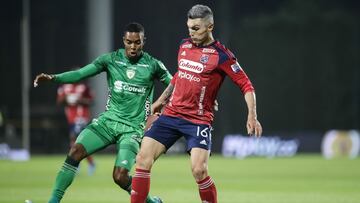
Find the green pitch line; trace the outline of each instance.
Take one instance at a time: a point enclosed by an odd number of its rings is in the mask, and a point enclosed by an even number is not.
[[[348,203],[360,203],[360,159],[350,160],[346,159],[326,160],[318,155],[299,155],[293,158],[277,158],[273,159],[259,158],[250,158],[242,160],[214,156],[210,158],[210,173],[216,184],[220,203]],[[55,176],[64,159],[64,156],[33,156],[30,162],[14,162],[0,159],[0,203],[22,203],[25,199],[29,199],[36,203],[45,203],[49,197]],[[81,165],[80,172],[63,200],[64,203],[129,203],[129,196],[121,190],[113,183],[112,174],[114,156],[108,155],[96,155],[97,170],[93,176],[87,176],[87,165],[84,161]],[[152,170],[151,193],[162,197],[165,203],[199,203],[197,188],[190,171],[188,155],[174,156],[165,155],[159,159]]]

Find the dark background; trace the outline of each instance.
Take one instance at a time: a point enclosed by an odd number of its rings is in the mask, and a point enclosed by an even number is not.
[[[189,8],[196,3],[206,4],[212,8],[215,16],[215,29],[214,36],[229,48],[237,57],[241,65],[251,79],[256,89],[258,109],[258,117],[263,126],[265,136],[284,133],[291,137],[291,133],[302,133],[311,136],[315,133],[321,134],[330,129],[360,129],[360,8],[360,1],[352,0],[271,0],[177,1],[121,1],[113,0],[113,50],[122,47],[122,36],[124,27],[128,22],[137,21],[144,25],[147,39],[145,50],[164,62],[172,74],[176,72],[177,47],[181,39],[187,37],[186,14]],[[92,61],[87,58],[88,48],[88,13],[86,0],[64,0],[58,1],[32,0],[30,5],[31,11],[31,70],[32,80],[39,72],[54,73],[62,72],[75,65],[83,66]],[[22,0],[2,1],[0,8],[0,107],[3,117],[0,134],[0,142],[8,142],[16,147],[21,144],[21,56],[20,29]],[[66,152],[68,145],[67,127],[62,108],[55,105],[57,84],[49,84],[36,89],[31,88],[31,152],[45,153]],[[224,83],[219,94],[220,111],[216,113],[214,136],[216,151],[221,144],[221,137],[230,133],[246,133],[245,124],[247,113],[242,93],[228,78]]]

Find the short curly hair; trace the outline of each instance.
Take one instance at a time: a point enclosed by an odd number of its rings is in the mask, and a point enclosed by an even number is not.
[[[127,24],[125,28],[124,33],[129,32],[143,33],[144,35],[145,31],[144,28],[141,24],[136,22],[132,22],[132,23]]]

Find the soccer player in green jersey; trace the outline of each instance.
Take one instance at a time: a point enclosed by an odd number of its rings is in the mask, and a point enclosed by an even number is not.
[[[132,178],[129,173],[135,162],[135,157],[138,152],[140,143],[142,139],[145,121],[150,112],[150,107],[152,100],[154,89],[154,80],[159,79],[166,87],[171,80],[172,76],[161,62],[142,50],[144,43],[144,30],[143,26],[137,23],[130,23],[125,30],[123,40],[125,48],[101,56],[91,63],[77,70],[54,75],[41,73],[34,79],[34,87],[38,86],[39,82],[48,81],[52,81],[60,83],[73,83],[93,76],[102,72],[106,72],[109,94],[106,109],[98,118],[93,120],[79,135],[74,146],[72,146],[63,165],[58,173],[49,203],[55,203],[60,202],[66,190],[72,182],[76,174],[80,161],[86,157],[112,144],[116,144],[117,150],[117,155],[113,172],[113,179],[120,187],[130,193]],[[148,196],[146,202],[151,203],[162,202],[160,198]]]

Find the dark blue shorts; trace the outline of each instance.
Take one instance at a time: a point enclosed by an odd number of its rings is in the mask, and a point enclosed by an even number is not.
[[[183,136],[186,140],[187,149],[188,153],[192,148],[202,148],[206,150],[211,150],[211,133],[212,127],[209,125],[199,124],[195,124],[181,118],[162,115],[154,122],[149,130],[145,132],[145,136],[150,137],[156,140],[161,143],[165,146],[167,151],[179,138]]]

